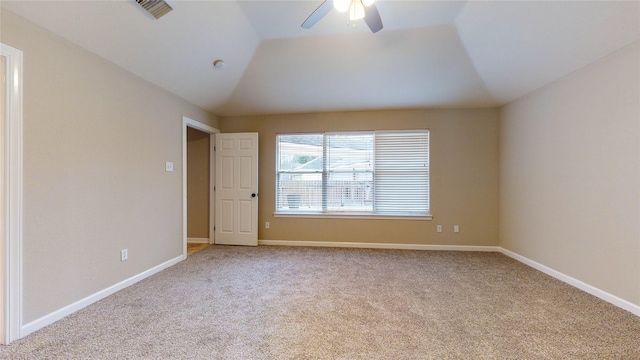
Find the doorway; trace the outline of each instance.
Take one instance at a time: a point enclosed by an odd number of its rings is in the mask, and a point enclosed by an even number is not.
[[[6,249],[5,226],[6,212],[5,188],[5,132],[6,125],[5,114],[6,73],[6,60],[4,56],[0,56],[0,125],[0,205],[0,220],[0,243],[2,246],[0,261],[0,276],[1,280],[0,287],[3,296],[0,299],[0,309],[5,309],[5,274],[4,267],[5,269],[6,258],[4,249]],[[0,319],[3,325],[0,329],[0,338],[5,339],[5,321],[4,311],[0,310]]]
[[[210,134],[191,127],[187,127],[187,254],[188,256],[207,247],[210,243],[209,232],[210,210],[210,177],[211,173],[210,166],[210,149],[211,143]]]
[[[183,257],[186,257],[194,252],[215,242],[214,225],[214,195],[215,161],[214,151],[215,143],[215,134],[219,133],[219,130],[189,118],[183,116],[183,250]]]
[[[0,344],[6,344],[21,337],[22,325],[22,211],[22,79],[23,70],[22,52],[4,44],[0,44],[1,71],[0,76],[0,96],[2,100],[0,122],[0,198],[1,206],[0,233]]]

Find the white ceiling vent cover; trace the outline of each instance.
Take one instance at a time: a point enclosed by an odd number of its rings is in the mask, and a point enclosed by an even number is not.
[[[164,0],[134,0],[156,19],[158,19],[172,10],[174,9],[169,3]]]

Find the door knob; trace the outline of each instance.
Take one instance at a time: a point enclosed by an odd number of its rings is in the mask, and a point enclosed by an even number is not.
[[[257,193],[252,193],[251,196],[253,198],[257,196]]]

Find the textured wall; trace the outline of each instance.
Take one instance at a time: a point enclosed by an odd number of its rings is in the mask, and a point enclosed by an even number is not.
[[[218,122],[212,115],[55,35],[3,9],[1,26],[2,42],[24,52],[24,182],[23,267],[24,324],[30,322],[182,254],[182,179],[181,175],[182,115],[216,126]],[[120,262],[120,249],[129,249],[129,261]],[[174,161],[175,172],[164,172],[165,161]]]
[[[465,245],[497,245],[498,213],[498,113],[496,109],[453,110],[434,110],[387,111],[324,113],[296,115],[239,117],[220,118],[221,132],[259,132],[259,153],[259,240],[290,240],[422,244]],[[431,178],[431,199],[433,221],[365,219],[330,219],[274,217],[275,205],[275,143],[276,133],[358,130],[415,129],[430,128]],[[461,232],[453,234],[453,224],[460,224]],[[443,224],[444,233],[436,233],[436,224]],[[270,229],[264,229],[265,220],[270,222]]]
[[[505,248],[640,306],[640,96],[639,45],[635,43],[506,106],[501,110],[500,217],[500,245]]]

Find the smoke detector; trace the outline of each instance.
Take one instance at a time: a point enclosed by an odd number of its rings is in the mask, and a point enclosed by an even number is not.
[[[173,10],[173,6],[164,0],[135,0],[139,5],[156,19],[158,19],[172,10]]]

